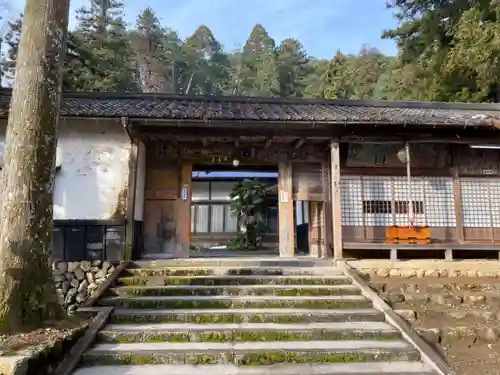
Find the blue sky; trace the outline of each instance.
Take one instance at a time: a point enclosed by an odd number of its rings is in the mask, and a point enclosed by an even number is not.
[[[385,6],[386,0],[151,0],[147,1],[124,0],[127,21],[134,24],[136,15],[147,5],[153,8],[164,25],[176,30],[182,38],[188,36],[201,24],[206,24],[229,52],[242,46],[254,24],[261,23],[277,41],[290,37],[299,39],[303,43],[309,55],[320,58],[331,58],[339,48],[343,53],[356,53],[364,43],[378,48],[384,53],[395,54],[396,50],[394,42],[380,39],[381,32],[396,25],[391,12]],[[88,3],[89,0],[71,0],[73,15],[75,9]],[[10,0],[13,7],[22,10],[25,0]]]

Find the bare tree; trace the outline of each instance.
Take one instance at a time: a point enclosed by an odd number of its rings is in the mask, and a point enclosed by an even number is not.
[[[27,0],[25,8],[9,118],[7,130],[3,169],[1,175],[0,228],[0,331],[7,333],[42,325],[44,321],[60,318],[64,312],[58,302],[51,270],[54,171],[62,80],[62,71],[66,42],[69,12],[69,0]]]

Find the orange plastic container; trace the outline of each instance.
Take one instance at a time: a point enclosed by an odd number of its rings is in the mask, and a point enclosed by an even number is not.
[[[430,228],[427,226],[391,226],[386,229],[386,242],[392,244],[429,244],[431,241],[431,237]]]

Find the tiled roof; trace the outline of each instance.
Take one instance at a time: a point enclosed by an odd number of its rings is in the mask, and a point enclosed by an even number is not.
[[[155,94],[76,93],[65,93],[62,108],[62,115],[70,117],[122,117],[152,119],[207,120],[268,121],[334,123],[364,123],[432,125],[458,125],[485,126],[500,123],[500,105],[492,104],[439,103],[433,102],[384,102],[333,100],[292,100],[222,97],[192,97]],[[6,117],[10,100],[10,91],[2,90],[0,94],[0,117]]]

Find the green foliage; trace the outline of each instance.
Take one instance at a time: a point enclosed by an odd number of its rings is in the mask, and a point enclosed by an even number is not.
[[[262,236],[265,230],[264,214],[266,207],[265,198],[270,186],[261,181],[252,179],[246,179],[235,184],[231,194],[231,212],[238,218],[239,228],[238,235],[229,248],[247,251],[257,249],[262,246]]]
[[[123,92],[127,91],[162,92],[197,95],[224,95],[292,98],[418,100],[457,101],[500,101],[500,72],[497,68],[500,57],[500,5],[498,1],[482,0],[454,1],[430,0],[390,0],[388,6],[394,11],[399,24],[394,29],[385,31],[381,37],[395,40],[398,47],[398,57],[388,56],[369,46],[363,46],[356,55],[347,55],[338,50],[329,61],[309,57],[299,40],[288,38],[280,42],[273,39],[262,25],[256,24],[240,51],[226,52],[207,26],[201,25],[185,40],[181,40],[176,32],[162,25],[152,8],[147,7],[138,15],[135,27],[128,27],[123,20],[123,4],[117,0],[91,0],[89,6],[77,11],[77,26],[69,35],[67,59],[64,74],[65,88],[73,90]],[[4,77],[10,82],[14,76],[17,47],[21,26],[21,18],[11,22],[5,41],[8,47],[4,53],[2,64]]]
[[[419,99],[449,101],[500,101],[500,78],[497,66],[500,59],[500,32],[499,19],[500,5],[498,1],[480,0],[458,1],[424,0],[392,0],[388,6],[395,10],[400,24],[395,29],[385,31],[384,37],[394,39],[399,47],[398,65],[393,72],[392,91],[396,99]]]

